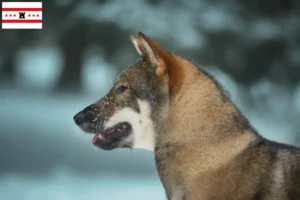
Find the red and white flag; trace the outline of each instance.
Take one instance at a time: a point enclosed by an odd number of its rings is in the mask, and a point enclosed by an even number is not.
[[[42,2],[2,2],[2,29],[42,29]]]

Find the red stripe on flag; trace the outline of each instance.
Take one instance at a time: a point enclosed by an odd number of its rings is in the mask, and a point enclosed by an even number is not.
[[[42,23],[42,20],[26,20],[22,19],[24,20],[20,19],[22,20],[2,20],[2,23]]]
[[[42,11],[42,8],[2,8],[2,11]]]

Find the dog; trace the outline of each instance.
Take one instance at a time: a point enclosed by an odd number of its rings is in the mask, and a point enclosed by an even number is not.
[[[229,95],[213,77],[186,58],[170,53],[161,45],[140,31],[137,36],[130,35],[131,40],[140,57],[138,61],[127,69],[118,77],[110,91],[102,99],[90,105],[74,116],[75,123],[85,132],[95,134],[93,144],[103,150],[111,150],[117,148],[143,148],[154,152],[157,170],[168,200],[296,200],[300,200],[300,148],[267,140],[258,133],[240,111],[232,102]]]

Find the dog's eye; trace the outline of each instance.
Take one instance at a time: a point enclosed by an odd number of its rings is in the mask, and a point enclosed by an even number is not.
[[[118,94],[120,94],[124,92],[124,91],[128,89],[128,87],[124,86],[118,86],[120,87],[116,88],[115,92]]]

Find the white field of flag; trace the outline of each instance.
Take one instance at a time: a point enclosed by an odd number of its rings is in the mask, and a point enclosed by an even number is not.
[[[2,2],[2,29],[42,29],[42,2]]]

